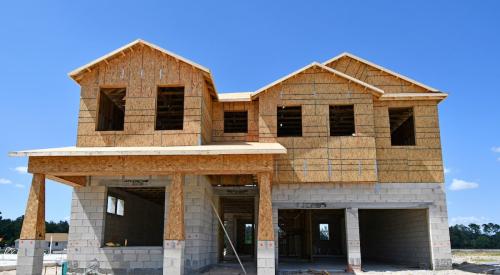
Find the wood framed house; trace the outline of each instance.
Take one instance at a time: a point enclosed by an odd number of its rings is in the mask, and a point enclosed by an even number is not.
[[[33,176],[20,242],[17,274],[41,274],[43,252],[45,197],[45,180],[49,179],[74,187],[68,247],[69,274],[196,274],[222,263],[242,261],[250,273],[275,274],[281,270],[294,270],[298,261],[307,267],[322,263],[333,270],[358,270],[367,262],[385,262],[429,269],[451,269],[451,257],[437,106],[447,94],[346,52],[323,63],[314,62],[256,91],[237,93],[217,93],[211,72],[207,68],[143,40],[137,40],[71,72],[69,76],[81,86],[81,95],[76,146],[11,152],[12,156],[29,157],[28,170]]]

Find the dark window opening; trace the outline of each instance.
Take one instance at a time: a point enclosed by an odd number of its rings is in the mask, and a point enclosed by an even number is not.
[[[224,133],[247,133],[248,131],[248,111],[236,112],[230,111],[232,112],[224,112]]]
[[[122,131],[124,128],[125,104],[126,88],[106,88],[100,90],[99,101],[99,110],[97,127],[97,131]]]
[[[107,212],[105,220],[104,237],[104,241],[103,245],[108,247],[127,246],[159,246],[163,245],[165,192],[165,187],[109,187],[107,196],[108,198]]]
[[[156,121],[155,130],[183,130],[184,106],[184,87],[159,87],[157,96],[156,117]]]
[[[415,140],[414,117],[412,108],[389,108],[390,129],[391,133],[391,145],[396,146],[403,146],[408,145],[412,146],[416,144]]]
[[[351,136],[355,134],[354,105],[340,105],[338,106],[330,106],[329,110],[330,130],[330,136]]]
[[[282,106],[277,107],[277,137],[298,137],[302,136],[302,117],[301,106],[294,106],[290,107]]]

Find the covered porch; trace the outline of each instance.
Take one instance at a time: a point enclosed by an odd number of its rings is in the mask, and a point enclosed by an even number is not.
[[[40,245],[45,236],[45,179],[51,179],[74,187],[72,218],[70,226],[70,238],[68,251],[70,264],[69,268],[76,273],[85,272],[92,268],[103,271],[110,271],[114,274],[133,274],[137,273],[160,274],[183,274],[194,271],[199,267],[210,266],[214,261],[194,257],[196,250],[215,256],[217,261],[221,262],[221,249],[225,247],[219,226],[213,215],[222,213],[221,193],[226,186],[254,187],[255,214],[252,220],[244,221],[256,232],[256,240],[253,246],[243,245],[238,249],[249,255],[254,254],[258,274],[275,274],[275,249],[271,197],[271,186],[275,154],[286,154],[286,149],[278,143],[235,143],[192,146],[164,147],[72,147],[12,152],[12,156],[29,156],[28,170],[33,176],[21,236],[17,274],[42,274],[43,250]],[[157,206],[149,209],[161,209],[165,218],[158,223],[152,223],[156,229],[162,225],[160,247],[156,241],[120,237],[119,245],[115,248],[105,227],[111,228],[111,219],[121,220],[119,215],[113,218],[109,216],[108,201],[111,193],[117,197],[126,197],[125,193],[138,197],[145,201],[142,205],[155,202]],[[213,228],[217,228],[216,235],[210,242],[217,242],[215,254],[205,246],[208,236],[214,232]],[[203,228],[211,233],[204,235],[192,228]],[[225,197],[226,205],[230,205],[233,194]],[[72,254],[82,260],[72,262]],[[141,208],[140,200],[135,200],[137,208]],[[155,210],[148,210],[146,214],[151,215]],[[137,213],[136,220],[145,214]],[[129,205],[125,200],[125,214]],[[206,222],[208,215],[211,221]]]

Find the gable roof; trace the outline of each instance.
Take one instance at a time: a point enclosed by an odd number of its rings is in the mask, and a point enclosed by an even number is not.
[[[140,45],[141,44],[164,53],[186,63],[203,71],[211,75],[211,73],[209,69],[192,61],[174,53],[164,49],[158,46],[148,42],[141,39],[138,39],[113,51],[105,55],[94,60],[89,63],[78,68],[72,71],[68,75],[77,82],[77,76],[83,72],[88,70],[92,67],[114,56],[124,52],[125,50],[130,48],[136,45]]]
[[[367,65],[371,66],[392,75],[398,78],[402,79],[415,85],[419,86],[432,92],[441,92],[437,89],[424,84],[405,76],[400,74],[381,66],[371,62],[347,52],[344,52],[324,62],[323,61],[323,65],[327,65],[343,57],[349,57]]]
[[[384,94],[383,90],[374,86],[357,79],[324,65],[317,62],[314,62],[310,64],[281,78],[255,91],[252,95],[252,99],[256,98],[259,94],[280,83],[304,71],[314,67],[318,67],[326,71],[343,78],[365,87],[365,88],[370,90],[374,95],[379,97]]]

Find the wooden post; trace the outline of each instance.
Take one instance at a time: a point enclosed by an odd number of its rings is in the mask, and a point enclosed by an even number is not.
[[[19,246],[16,270],[16,274],[21,275],[30,275],[41,274],[43,270],[43,262],[45,235],[45,174],[34,173],[28,199],[19,242]]]
[[[272,198],[271,195],[272,186],[271,179],[271,172],[263,172],[258,174],[257,173],[259,189],[259,204],[258,227],[258,232],[257,265],[257,274],[275,274],[275,248],[273,224]]]
[[[26,209],[21,232],[20,239],[23,240],[45,240],[45,175],[41,174],[33,174],[32,182],[30,190]]]
[[[258,173],[259,197],[259,215],[258,222],[259,220],[258,233],[258,241],[274,241],[274,235],[272,219],[272,214],[271,181],[271,173]]]
[[[184,174],[175,174],[172,176],[172,180],[169,192],[168,222],[166,227],[164,239],[167,240],[185,240],[184,210]]]
[[[164,254],[163,275],[180,275],[184,274],[184,261],[185,239],[184,208],[184,174],[178,173],[172,175],[172,179],[168,193],[168,209],[167,224],[165,225],[164,236]]]

